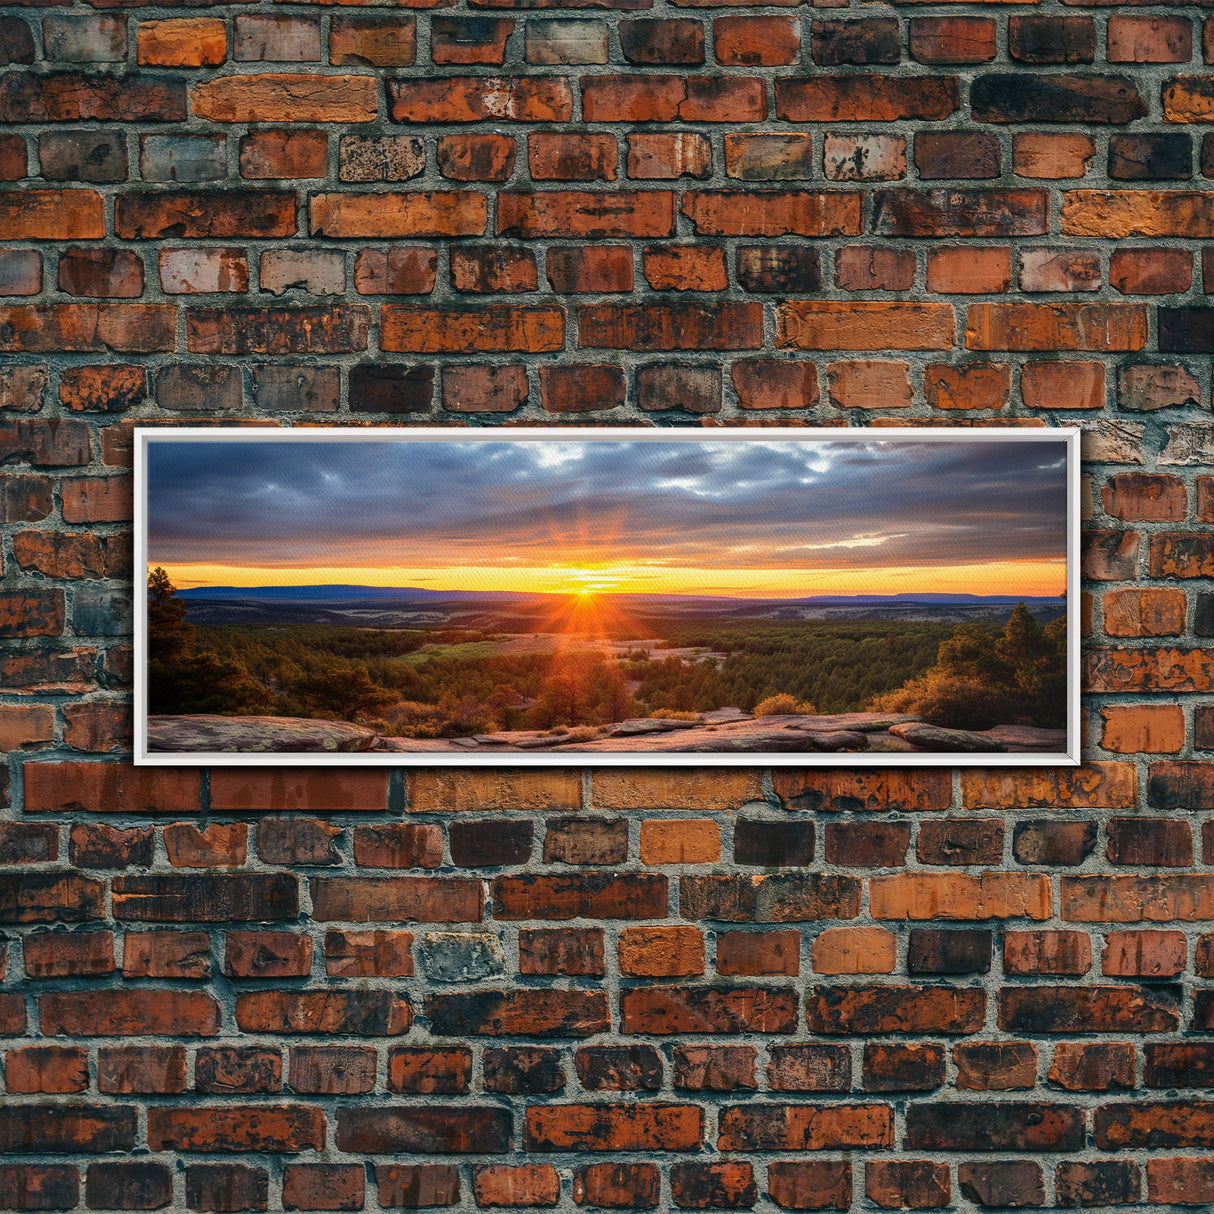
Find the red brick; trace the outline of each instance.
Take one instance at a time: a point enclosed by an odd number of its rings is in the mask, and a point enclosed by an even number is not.
[[[114,952],[114,936],[110,930],[74,932],[40,932],[25,936],[23,944],[24,968],[29,978],[86,977],[113,973],[116,967]]]
[[[414,972],[411,948],[414,936],[411,932],[375,929],[363,931],[351,930],[342,931],[330,930],[325,935],[326,972],[333,977],[358,977],[379,976],[390,977],[411,976]]]
[[[718,350],[759,348],[762,344],[762,306],[750,303],[686,303],[646,304],[622,304],[582,305],[578,307],[578,341],[580,347],[643,350]]]
[[[881,246],[861,246],[851,245],[837,251],[835,261],[835,284],[847,291],[868,290],[906,291],[911,289],[915,278],[916,260],[910,251],[889,249]]]
[[[1107,933],[1102,961],[1102,972],[1108,976],[1153,978],[1174,977],[1185,969],[1187,946],[1186,938],[1179,932],[1123,931]]]
[[[473,1193],[478,1208],[554,1206],[559,1203],[561,1188],[559,1174],[553,1166],[544,1164],[524,1164],[516,1166],[493,1164],[473,1168]]]
[[[214,18],[171,18],[138,22],[137,59],[140,65],[171,67],[190,67],[217,66],[224,62],[227,52],[226,23]]]
[[[1187,517],[1188,497],[1186,486],[1174,476],[1137,473],[1122,473],[1111,477],[1101,488],[1101,498],[1105,511],[1113,517],[1124,520],[1160,522],[1182,521]]]
[[[498,197],[497,231],[499,235],[527,238],[548,236],[606,238],[648,236],[659,237],[672,235],[674,230],[674,195],[667,191],[640,191],[619,190],[611,192],[581,191],[536,191],[525,193],[502,192]]]
[[[1147,1161],[1147,1197],[1150,1202],[1165,1204],[1206,1204],[1214,1201],[1214,1160],[1207,1158],[1152,1158]],[[1140,1194],[1136,1184],[1129,1200],[1136,1201]]]
[[[357,292],[364,295],[387,294],[427,294],[435,288],[438,251],[434,249],[395,246],[385,250],[375,249],[363,249],[356,255],[354,271],[354,284]]]
[[[142,830],[135,826],[128,830],[118,830],[102,822],[78,822],[72,828],[72,862],[82,868],[129,868],[136,865],[145,868],[151,866],[154,842],[152,826]]]
[[[64,251],[60,258],[59,269],[59,289],[65,293],[76,297],[103,298],[138,298],[143,292],[143,263],[136,253],[125,250],[72,248]]]
[[[521,974],[556,974],[602,976],[604,972],[604,935],[601,928],[524,929],[519,932],[519,966]]]
[[[951,1186],[949,1165],[923,1160],[869,1160],[865,1165],[865,1196],[881,1209],[933,1209],[947,1207],[951,1202]]]
[[[1120,248],[1114,250],[1110,259],[1109,283],[1122,294],[1140,294],[1161,295],[1188,291],[1192,284],[1193,264],[1190,250],[1163,248]]]
[[[523,366],[445,367],[442,381],[443,407],[449,411],[482,413],[509,412],[526,403],[529,393],[526,370]]]
[[[722,1161],[709,1163],[683,1162],[672,1164],[670,1176],[672,1196],[676,1206],[685,1209],[748,1209],[756,1203],[758,1196],[752,1165],[745,1162]]]
[[[176,308],[167,305],[99,303],[95,304],[12,305],[0,307],[0,350],[11,352],[40,351],[148,353],[173,350],[176,345]]]
[[[842,303],[797,301],[778,305],[776,347],[811,349],[881,350],[890,349],[947,349],[955,344],[955,321],[952,307],[944,304],[856,301]]]
[[[572,115],[572,96],[569,81],[555,77],[468,77],[392,80],[388,82],[389,115],[395,122],[436,123],[498,121],[567,123]]]
[[[620,75],[582,78],[582,103],[584,120],[590,122],[667,122],[677,120],[696,122],[732,123],[762,121],[766,116],[766,96],[762,81],[751,76],[715,77],[660,75]]]
[[[302,1105],[252,1105],[218,1106],[195,1105],[187,1107],[156,1107],[148,1110],[148,1144],[152,1151],[172,1150],[226,1153],[236,1151],[294,1153],[312,1148],[321,1149],[325,1146],[325,1121],[321,1109]]]
[[[973,363],[960,366],[951,366],[944,364],[929,364],[924,371],[924,392],[929,406],[942,409],[977,409],[998,410],[1010,401],[1011,389],[1011,367],[1005,364]]]
[[[909,377],[909,364],[898,360],[860,360],[829,363],[827,367],[827,386],[830,403],[837,409],[869,408],[880,409],[911,407],[913,395]],[[861,341],[867,340],[862,329],[855,334],[855,339]],[[844,340],[845,335],[837,333],[838,340]]]
[[[997,1090],[1030,1089],[1037,1085],[1037,1048],[1030,1042],[1007,1042],[968,1042],[954,1046],[952,1053],[957,1070],[956,1088],[972,1090]]]
[[[669,245],[645,248],[644,253],[644,273],[649,285],[656,290],[673,290],[720,291],[726,289],[728,282],[724,250],[694,245]]]
[[[628,927],[621,932],[618,949],[619,966],[622,973],[632,976],[651,977],[684,976],[702,974],[705,969],[705,956],[703,934],[698,928],[678,926]]]
[[[1188,17],[1136,16],[1114,14],[1109,19],[1107,38],[1107,60],[1112,63],[1187,63],[1192,57],[1192,26]]]
[[[563,310],[556,307],[528,307],[507,304],[465,309],[437,309],[408,305],[386,304],[381,310],[380,346],[382,350],[428,353],[510,351],[540,353],[563,348],[565,318]]]
[[[817,368],[812,362],[746,360],[733,363],[731,376],[740,406],[749,409],[788,408],[811,408],[818,403],[819,395]]]
[[[436,158],[439,171],[444,178],[460,181],[505,181],[512,173],[517,153],[517,146],[514,139],[497,134],[440,135],[436,145]]]
[[[1103,727],[1101,744],[1104,749],[1120,753],[1177,753],[1183,749],[1185,741],[1185,721],[1183,709],[1179,705],[1157,704],[1112,705],[1101,708]]]
[[[893,1111],[884,1104],[839,1104],[823,1106],[804,1104],[752,1104],[726,1107],[721,1110],[718,1149],[723,1151],[810,1150],[889,1146],[893,1144]]]
[[[533,132],[528,135],[528,169],[533,180],[610,181],[616,179],[618,156],[617,142],[614,135],[597,133],[578,134],[558,132]]]
[[[800,55],[800,24],[797,18],[781,16],[757,17],[718,17],[713,20],[714,51],[717,62],[726,66],[763,66],[795,64]]]
[[[227,1047],[202,1047],[196,1052],[195,1071],[195,1090],[205,1093],[273,1093],[281,1090],[282,1064],[280,1052],[274,1049]]]
[[[696,1106],[646,1103],[618,1104],[599,1103],[591,1105],[559,1105],[531,1106],[526,1111],[524,1146],[528,1151],[566,1151],[570,1150],[617,1151],[695,1150],[702,1144],[704,1133],[704,1110]]]
[[[132,517],[132,485],[129,477],[77,477],[61,481],[63,521],[73,524],[116,522],[128,522]]]
[[[530,250],[494,245],[490,246],[467,246],[452,249],[450,268],[452,284],[458,291],[476,293],[516,293],[534,290],[537,284],[537,269],[534,255]]]
[[[584,1037],[603,1031],[609,1026],[606,999],[602,992],[550,991],[539,1005],[523,990],[484,990],[466,994],[439,994],[426,997],[425,1013],[430,1019],[432,1033],[441,1036],[482,1035]]]
[[[469,1092],[472,1073],[472,1051],[464,1047],[444,1049],[436,1048],[407,1048],[403,1047],[390,1050],[388,1061],[388,1090],[396,1092],[408,1092],[420,1094],[462,1094]]]
[[[209,238],[229,236],[258,237],[295,236],[297,201],[294,192],[242,189],[226,191],[178,191],[132,192],[118,195],[115,212],[115,234],[125,241],[170,236],[174,238]]]
[[[217,812],[270,811],[383,811],[387,809],[387,774],[382,772],[349,770],[268,769],[230,768],[213,772],[211,778],[211,809]]]
[[[356,1153],[389,1154],[413,1153],[421,1151],[447,1154],[470,1153],[502,1153],[508,1148],[511,1119],[510,1113],[501,1108],[469,1106],[449,1107],[430,1105],[426,1106],[364,1106],[339,1108],[337,1115],[336,1144],[339,1149]]]
[[[852,1183],[851,1164],[845,1161],[773,1161],[768,1166],[768,1192],[774,1203],[782,1208],[796,1210],[850,1210],[852,1201]]]
[[[309,937],[285,931],[230,931],[226,934],[224,968],[226,973],[236,977],[259,978],[305,977],[311,972],[312,942]]]
[[[1184,632],[1187,606],[1184,591],[1165,589],[1138,589],[1106,590],[1101,600],[1104,630],[1111,636],[1176,636]]]
[[[365,1172],[362,1164],[287,1164],[283,1172],[282,1202],[284,1210],[362,1210],[365,1198]]]
[[[105,763],[60,763],[48,765],[29,763],[24,770],[27,812],[197,813],[199,801],[199,780],[197,771],[184,770],[133,768],[128,765]]]
[[[507,41],[516,26],[513,20],[503,19],[442,17],[436,16],[431,19],[431,56],[435,64],[500,64],[504,61]]]
[[[5,1056],[4,1070],[6,1090],[10,1093],[45,1093],[50,1094],[77,1093],[87,1090],[89,1083],[88,1052],[80,1047],[52,1046],[28,1046],[10,1051]]]
[[[181,1046],[128,1046],[124,1047],[102,1047],[98,1049],[98,1091],[114,1094],[177,1094],[185,1090],[187,1084],[185,1047]]]
[[[635,1209],[653,1209],[658,1205],[661,1180],[657,1167],[651,1163],[606,1163],[582,1166],[575,1171],[573,1182],[573,1197],[577,1204],[600,1208]]]
[[[546,258],[546,271],[548,280],[553,290],[561,294],[627,292],[633,289],[633,264],[631,250],[625,246],[590,246],[579,248],[575,247],[549,248]]]
[[[1099,409],[1105,406],[1105,374],[1103,364],[1095,362],[1028,362],[1023,366],[1020,383],[1022,399],[1027,407],[1034,408],[1068,408]]]
[[[0,254],[0,294],[11,296],[29,296],[36,295],[42,290],[43,274],[42,256],[38,251],[11,249]],[[12,368],[8,374],[12,376]]]
[[[857,73],[853,75],[824,75],[776,80],[776,110],[779,117],[790,122],[877,122],[904,119],[943,120],[958,108],[958,87],[956,78],[927,76],[899,77]]]
[[[325,132],[317,130],[280,130],[269,129],[252,131],[239,139],[239,164],[241,176],[247,179],[283,179],[322,178],[326,175],[328,138]]]
[[[920,180],[959,179],[992,179],[1000,176],[1000,157],[998,139],[989,133],[962,131],[938,132],[923,131],[916,134],[914,140],[914,161]]]
[[[710,174],[712,162],[711,146],[705,135],[692,132],[627,133],[627,176],[633,179],[660,180],[674,180],[684,176],[703,178]]]
[[[1020,290],[1028,293],[1097,291],[1102,284],[1100,256],[1095,250],[1073,249],[1035,248],[1021,250],[1018,256],[1018,271]]]
[[[785,769],[774,774],[774,792],[787,807],[796,810],[808,810],[876,812],[924,812],[947,808],[951,801],[951,782],[939,773],[923,771],[911,773],[894,770],[881,771],[833,770],[829,769],[807,770]]]
[[[239,994],[236,1004],[236,1019],[238,1026],[247,1032],[278,1032],[391,1036],[407,1031],[412,1020],[412,1012],[408,1002],[385,990],[341,991],[283,991],[266,990]]]
[[[17,864],[53,862],[59,858],[59,828],[57,824],[43,823],[5,823],[0,826],[0,864]],[[34,710],[45,712],[45,708]]]
[[[976,64],[989,62],[996,57],[996,23],[992,18],[973,16],[954,17],[913,17],[909,24],[909,47],[912,57],[921,64]]]
[[[191,1210],[206,1211],[223,1211],[266,1210],[268,1206],[268,1172],[264,1169],[252,1168],[235,1164],[188,1165],[185,1169],[186,1204]]]
[[[458,1205],[460,1198],[460,1172],[457,1166],[443,1164],[419,1164],[415,1165],[376,1165],[375,1173],[380,1204],[387,1208],[398,1206],[419,1207]]]
[[[832,1044],[810,1044],[806,1045],[773,1045],[769,1047],[770,1062],[767,1068],[768,1087],[774,1091],[815,1092],[848,1091],[851,1086],[851,1056],[847,1046]]]
[[[544,409],[557,413],[596,411],[616,408],[624,405],[626,390],[624,373],[618,366],[583,364],[564,366],[541,366],[540,371],[541,402]]]
[[[413,65],[416,55],[416,22],[414,18],[395,14],[388,18],[342,15],[332,17],[329,38],[329,60],[336,65],[388,67]]]
[[[942,293],[965,294],[980,294],[997,293],[1007,290],[1010,283],[1010,250],[1002,247],[953,247],[929,250],[927,264],[927,284],[929,290]]]
[[[1193,239],[1214,232],[1214,212],[1206,194],[1181,191],[1135,189],[1131,190],[1072,190],[1064,192],[1059,228],[1063,234],[1081,236],[1181,236]]]
[[[811,987],[807,996],[807,1022],[811,1032],[835,1035],[842,1034],[929,1033],[968,1034],[981,1029],[986,1007],[986,995],[981,989],[925,988],[889,985],[836,987]]]
[[[697,233],[704,236],[771,236],[794,235],[809,236],[856,235],[860,233],[862,220],[859,193],[801,191],[797,192],[716,190],[712,191],[689,191],[684,194],[680,209],[692,222]]]
[[[0,238],[7,240],[70,240],[99,238],[106,235],[101,196],[94,190],[60,190],[28,190],[0,193]]]
[[[636,377],[637,401],[640,408],[647,411],[664,411],[674,408],[697,414],[717,413],[722,409],[722,375],[719,369],[711,367],[699,367],[674,364],[657,364],[638,368]]]
[[[732,931],[719,933],[717,937],[716,962],[717,972],[724,975],[759,976],[770,974],[797,976],[800,972],[800,933],[796,931],[757,933]]]
[[[170,864],[182,867],[237,867],[245,863],[247,852],[247,825],[243,823],[216,823],[209,824],[204,831],[191,823],[177,823],[164,826],[163,833]]]
[[[697,20],[621,20],[618,32],[624,58],[630,63],[649,65],[674,64],[701,64],[705,58],[703,25]]]
[[[150,1035],[177,1036],[214,1036],[219,1032],[220,1009],[213,997],[203,992],[166,990],[112,989],[75,992],[69,991],[45,993],[39,996],[39,1012],[43,1035],[94,1036],[102,1037]]]
[[[210,977],[210,950],[209,937],[203,932],[166,931],[126,932],[124,938],[123,977],[204,979]]]

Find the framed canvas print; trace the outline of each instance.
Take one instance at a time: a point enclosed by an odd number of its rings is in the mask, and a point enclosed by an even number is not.
[[[136,762],[143,764],[300,764],[603,765],[608,764],[1065,765],[1079,762],[1077,429],[310,429],[285,430],[142,428],[136,430]]]

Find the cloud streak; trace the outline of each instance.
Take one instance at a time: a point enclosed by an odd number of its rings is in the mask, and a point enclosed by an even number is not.
[[[321,566],[484,567],[551,564],[572,553],[579,561],[695,568],[872,569],[1065,559],[1066,475],[1063,444],[998,441],[963,442],[865,441],[564,441],[196,441],[153,440],[148,446],[148,538],[151,563],[301,568]]]

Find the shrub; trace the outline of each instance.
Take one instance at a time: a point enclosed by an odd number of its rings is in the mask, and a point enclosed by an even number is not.
[[[785,693],[781,693],[764,698],[756,704],[753,710],[753,716],[758,717],[795,714],[795,715],[814,715],[815,711],[814,707],[807,702],[798,700],[792,695]]]
[[[1014,697],[1006,691],[976,678],[952,675],[936,667],[899,689],[875,698],[869,707],[878,711],[916,714],[922,716],[932,723],[948,728],[983,730],[1014,720],[1020,715],[1019,707]]]

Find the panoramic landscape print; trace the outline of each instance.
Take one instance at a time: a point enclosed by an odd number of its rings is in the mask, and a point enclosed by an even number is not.
[[[303,431],[299,434],[141,430],[141,539],[147,577],[141,697],[141,757],[152,763],[175,755],[254,756],[266,762],[303,754],[343,761],[594,762],[771,756],[775,761],[920,762],[949,753],[973,762],[1068,753],[1068,436],[1059,432],[790,433],[786,431],[566,432]]]

